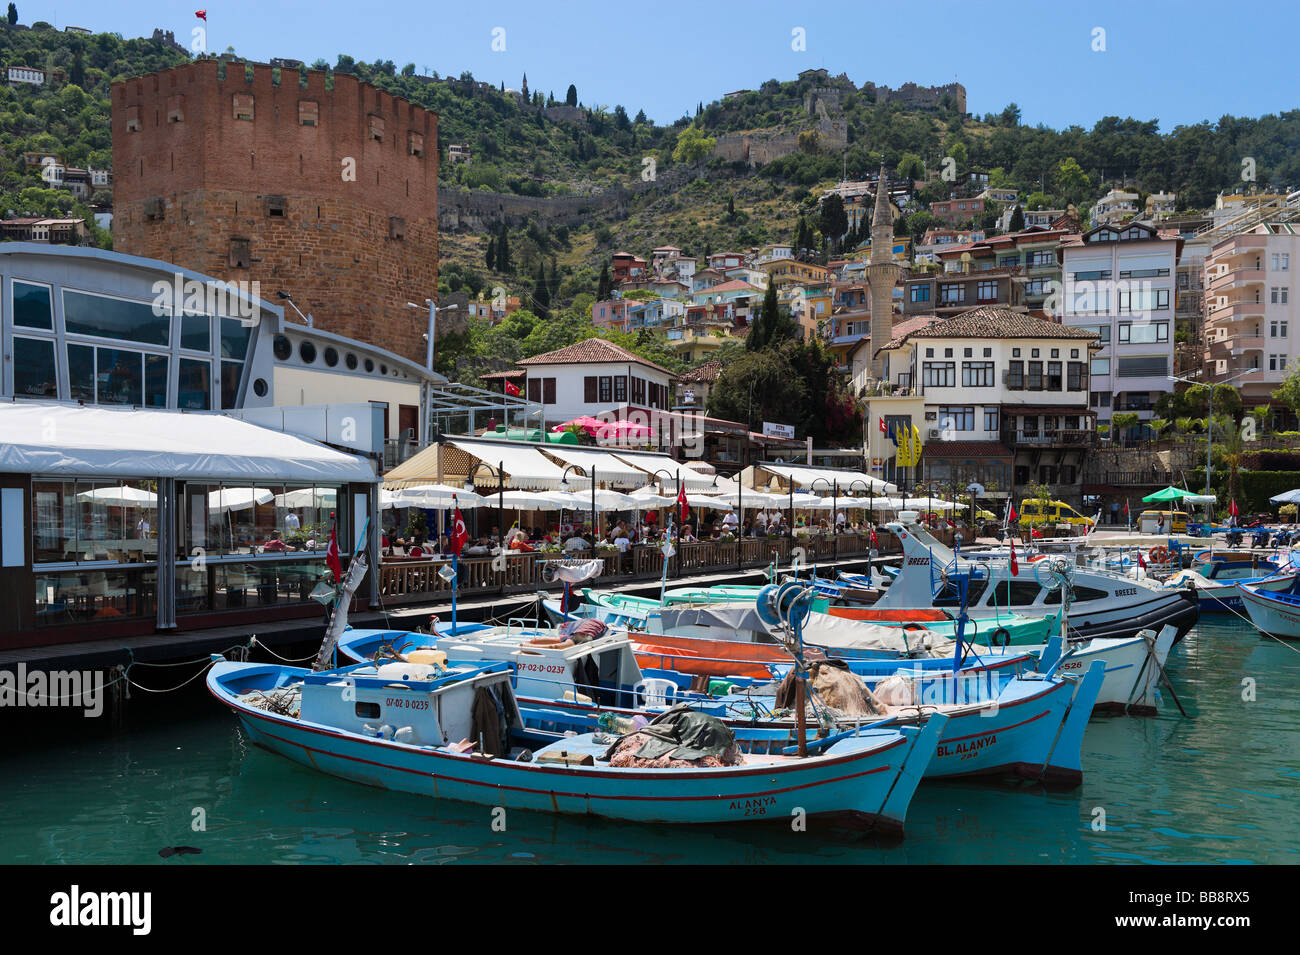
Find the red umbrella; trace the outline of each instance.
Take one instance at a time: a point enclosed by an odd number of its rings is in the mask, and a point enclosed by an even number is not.
[[[630,421],[623,419],[607,423],[602,423],[599,430],[616,433],[641,436],[650,434],[650,428],[646,425]]]
[[[552,432],[559,432],[567,430],[572,427],[580,427],[590,432],[596,429],[606,426],[606,422],[603,422],[590,416],[581,416],[570,421],[557,425],[552,428]]]

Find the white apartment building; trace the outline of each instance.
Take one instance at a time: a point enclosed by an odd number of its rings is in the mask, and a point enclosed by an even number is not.
[[[1206,379],[1219,382],[1253,368],[1256,372],[1237,378],[1233,383],[1246,402],[1267,402],[1300,351],[1300,322],[1294,276],[1300,265],[1300,233],[1293,224],[1265,223],[1214,244],[1205,260],[1205,340],[1204,363]]]
[[[994,496],[1003,496],[1031,482],[1076,485],[1085,453],[1095,444],[1095,413],[1089,404],[1089,358],[1096,346],[1096,332],[1033,317],[1003,306],[981,306],[910,331],[885,344],[882,350],[892,394],[869,397],[868,455],[883,459],[884,477],[893,481],[898,470],[890,464],[894,448],[886,435],[900,422],[918,427],[924,446],[922,476],[930,481],[979,482]],[[879,432],[882,418],[887,432]]]
[[[604,339],[591,338],[567,347],[519,361],[517,365],[526,370],[525,396],[542,406],[544,420],[548,425],[571,420],[584,415],[594,416],[622,408],[665,411],[669,409],[670,387],[675,378],[668,370],[647,361]]]
[[[1108,422],[1113,412],[1137,412],[1141,420],[1150,419],[1158,395],[1171,390],[1170,375],[1174,374],[1176,271],[1184,240],[1174,234],[1163,234],[1146,223],[1131,222],[1122,226],[1102,226],[1061,242],[1062,274],[1061,312],[1063,323],[1095,333],[1102,348],[1090,359],[1091,406],[1103,424]]]
[[[1112,189],[1094,205],[1091,215],[1091,225],[1095,227],[1102,224],[1113,224],[1117,223],[1126,216],[1134,216],[1139,212],[1137,204],[1140,194],[1116,189]]]

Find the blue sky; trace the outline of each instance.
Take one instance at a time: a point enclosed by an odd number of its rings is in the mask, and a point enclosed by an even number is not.
[[[997,112],[1015,100],[1025,123],[1087,127],[1106,114],[1159,120],[1162,130],[1224,115],[1254,116],[1300,107],[1294,40],[1300,23],[1300,5],[1288,0],[1251,5],[1153,0],[999,3],[959,0],[780,3],[761,0],[596,3],[579,0],[464,2],[263,2],[210,0],[113,5],[97,0],[61,0],[57,3],[18,2],[21,23],[39,20],[138,37],[162,26],[188,47],[197,8],[208,9],[208,48],[262,60],[277,56],[334,62],[340,52],[365,61],[388,59],[453,75],[469,69],[476,78],[517,87],[525,71],[531,87],[561,97],[572,82],[584,103],[640,109],[658,123],[669,122],[724,93],[820,66],[858,82],[940,84],[957,80],[966,86],[971,113]],[[492,50],[494,29],[503,28],[505,51]],[[792,49],[794,29],[804,30],[806,50]],[[877,37],[886,39],[877,57]]]

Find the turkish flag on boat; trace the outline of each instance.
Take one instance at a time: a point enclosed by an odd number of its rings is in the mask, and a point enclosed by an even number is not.
[[[1008,498],[1007,507],[1007,524],[1014,523],[1019,519],[1019,516],[1013,505],[1012,501]]]
[[[679,489],[679,493],[677,499],[680,514],[679,519],[683,524],[686,521],[689,511],[684,483]]]
[[[326,552],[326,563],[333,574],[336,582],[341,583],[343,574],[337,537],[337,521],[332,524],[330,537]],[[335,515],[331,514],[332,521]]]
[[[1142,553],[1139,548],[1138,555],[1138,562],[1139,568],[1145,569],[1147,566],[1146,561]]]
[[[1230,516],[1234,517],[1234,518],[1239,516],[1239,512],[1238,507],[1234,498],[1230,503],[1229,512]]]
[[[450,538],[450,548],[453,554],[458,557],[468,539],[468,535],[461,511],[457,505],[454,511],[452,532]]]
[[[878,541],[876,531],[873,525],[870,531],[870,546],[873,548],[878,548]]]
[[[1014,543],[1014,539],[1010,539],[1010,569],[1012,576],[1018,576],[1019,570],[1019,566]]]
[[[207,18],[206,9],[195,11],[195,17],[204,20],[204,22],[207,22]]]

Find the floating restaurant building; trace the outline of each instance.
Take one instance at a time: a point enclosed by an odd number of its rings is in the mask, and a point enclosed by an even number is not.
[[[285,319],[283,310],[249,290],[162,262],[94,249],[8,242],[0,250],[0,649],[122,638],[131,635],[322,613],[309,594],[321,576],[334,513],[344,561],[367,518],[377,536],[378,480],[385,452],[400,436],[413,445],[425,440],[422,408],[441,376],[383,349]]]

